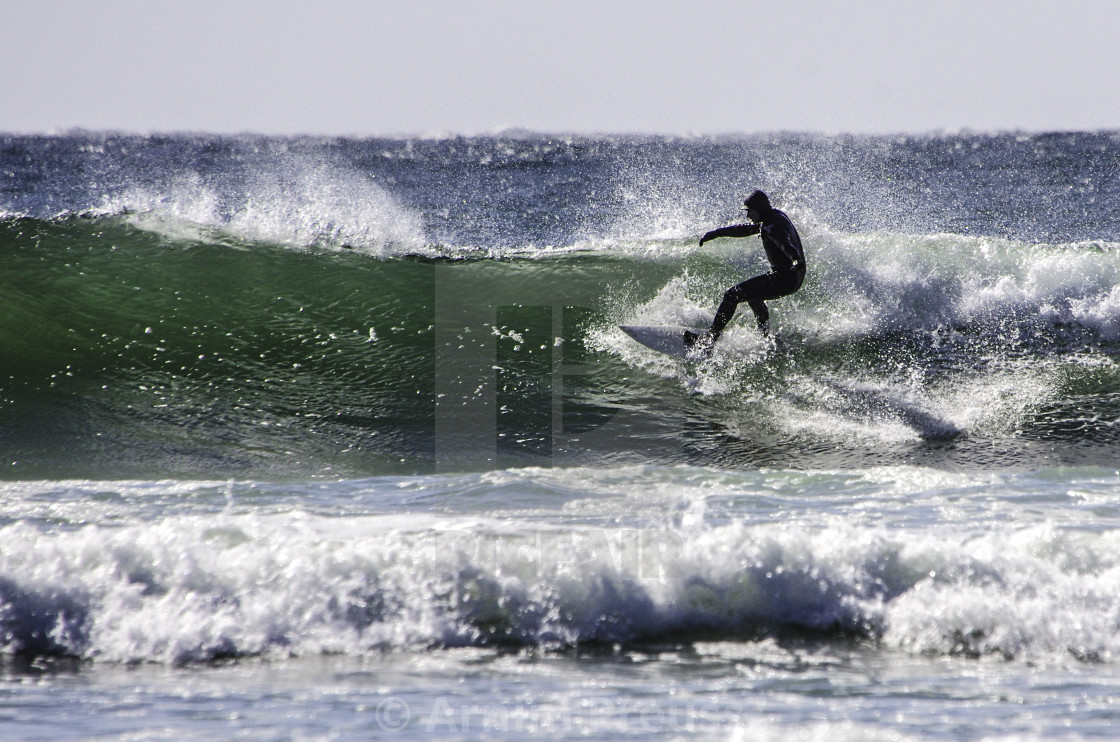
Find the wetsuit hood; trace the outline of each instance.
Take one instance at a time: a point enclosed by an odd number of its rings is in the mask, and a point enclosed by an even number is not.
[[[755,190],[747,198],[744,202],[744,209],[753,209],[758,212],[764,221],[769,221],[772,216],[773,208],[770,203],[769,199],[765,193],[759,190]]]

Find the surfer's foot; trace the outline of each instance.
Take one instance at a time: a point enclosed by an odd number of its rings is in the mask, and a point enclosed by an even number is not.
[[[709,333],[697,333],[690,330],[685,330],[684,335],[684,342],[686,346],[690,348],[694,347],[698,344],[707,344],[709,341]]]
[[[684,343],[687,348],[692,349],[702,349],[706,355],[711,353],[714,340],[709,332],[703,333],[697,333],[687,329],[684,333]]]

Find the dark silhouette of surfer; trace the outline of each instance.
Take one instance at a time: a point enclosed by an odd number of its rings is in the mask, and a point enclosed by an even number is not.
[[[725,227],[707,232],[700,239],[701,246],[707,241],[723,237],[744,237],[760,235],[766,255],[771,266],[770,272],[744,281],[726,291],[710,329],[706,334],[685,331],[685,343],[689,346],[700,344],[709,348],[720,336],[724,328],[733,316],[739,303],[746,301],[753,311],[760,329],[764,335],[769,335],[769,310],[764,302],[792,294],[801,287],[806,273],[806,263],[800,238],[795,227],[785,213],[772,207],[765,193],[756,189],[743,203],[751,223]]]

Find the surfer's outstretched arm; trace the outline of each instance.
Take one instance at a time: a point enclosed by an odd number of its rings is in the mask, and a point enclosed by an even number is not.
[[[702,246],[705,242],[722,237],[747,237],[759,234],[760,226],[756,224],[740,224],[716,229],[708,232],[701,237],[699,244]]]

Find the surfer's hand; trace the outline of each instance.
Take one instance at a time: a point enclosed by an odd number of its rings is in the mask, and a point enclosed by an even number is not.
[[[699,241],[699,246],[703,246],[704,242],[705,244],[706,235],[704,236],[702,236]]]

